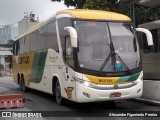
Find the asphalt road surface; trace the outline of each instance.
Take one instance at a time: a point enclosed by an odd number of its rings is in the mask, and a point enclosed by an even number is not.
[[[128,113],[137,112],[139,113],[145,111],[151,112],[158,111],[160,112],[160,106],[156,105],[152,105],[140,102],[133,100],[119,100],[112,102],[105,102],[87,103],[83,103],[83,104],[71,102],[67,101],[63,106],[57,104],[55,100],[55,97],[49,94],[44,93],[34,90],[30,89],[25,93],[21,92],[18,85],[14,83],[11,77],[1,77],[0,80],[0,95],[7,94],[17,93],[21,93],[23,94],[25,99],[26,99],[24,108],[16,109],[1,109],[0,111],[26,111],[30,111],[35,112],[33,111],[39,112],[43,111],[49,113],[50,115],[54,114],[54,117],[50,117],[34,118],[35,119],[40,120],[61,120],[59,119],[68,120],[84,120],[82,119],[90,120],[94,120],[92,119],[99,120],[103,120],[101,119],[108,120],[114,120],[112,119],[121,120],[125,120],[129,119],[134,120],[140,120],[144,119],[145,120],[149,120],[153,119],[155,120],[159,120],[159,118],[157,117],[105,117],[105,114],[118,112],[119,113],[123,112],[125,113],[130,112]],[[17,118],[0,118],[0,120],[17,120]],[[33,118],[23,118],[25,120],[31,119],[32,120],[34,119]],[[53,112],[48,112],[48,111],[52,111]],[[58,117],[55,116],[57,115]]]

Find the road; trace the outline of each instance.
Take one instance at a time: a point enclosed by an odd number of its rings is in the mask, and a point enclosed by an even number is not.
[[[129,111],[133,112],[131,111],[160,111],[160,106],[152,105],[132,100],[119,100],[112,102],[106,102],[86,103],[81,104],[67,101],[65,105],[61,106],[56,103],[55,101],[55,97],[51,95],[34,90],[30,89],[25,93],[21,92],[18,85],[14,83],[11,77],[3,77],[1,78],[0,79],[0,95],[6,94],[17,93],[22,93],[26,99],[25,103],[25,107],[20,109],[4,109],[0,111],[60,111],[56,113],[58,114],[60,113],[62,114],[62,117],[47,117],[42,118],[43,120],[58,119],[64,119],[63,116],[65,116],[69,114],[73,115],[73,117],[69,117],[65,118],[66,119],[70,120],[75,119],[79,120],[84,119],[89,119],[102,120],[102,118],[105,120],[106,120],[106,117],[103,115],[107,112],[112,111],[124,112]],[[108,117],[107,120],[115,118],[113,119],[119,120],[124,119],[122,120],[130,119],[134,119],[141,120],[143,119],[148,120],[152,117],[135,117],[131,118],[127,117]],[[12,119],[8,118],[0,118],[0,119],[5,120],[12,120],[13,118]],[[88,115],[89,118],[83,117],[82,116],[83,115]],[[104,117],[99,117],[96,115],[101,115]],[[154,118],[155,120],[158,119],[156,120],[160,119],[156,117]],[[79,112],[81,116],[80,117],[79,116],[78,118]],[[77,117],[74,116],[78,115],[77,116]],[[16,120],[18,118],[14,119]]]

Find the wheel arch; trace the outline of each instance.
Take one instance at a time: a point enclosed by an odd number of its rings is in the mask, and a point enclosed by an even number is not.
[[[57,79],[59,82],[61,88],[62,86],[62,85],[59,77],[57,76],[59,75],[54,74],[52,78],[52,94],[55,95],[55,90]]]

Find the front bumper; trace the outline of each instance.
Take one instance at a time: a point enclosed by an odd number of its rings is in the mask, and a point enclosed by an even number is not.
[[[104,101],[115,100],[120,99],[124,99],[137,98],[142,96],[143,88],[143,80],[142,82],[132,87],[123,89],[119,89],[105,90],[98,90],[93,88],[87,87],[81,84],[77,83],[76,84],[76,94],[77,102],[81,103],[86,102],[91,102]],[[109,96],[113,93],[115,93],[116,92],[121,93],[121,96],[120,97],[116,97],[112,98]]]

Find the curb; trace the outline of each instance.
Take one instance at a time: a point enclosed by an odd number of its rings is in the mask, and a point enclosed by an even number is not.
[[[133,100],[145,103],[153,105],[160,105],[160,101],[158,100],[154,100],[141,98],[137,98],[133,99]]]

